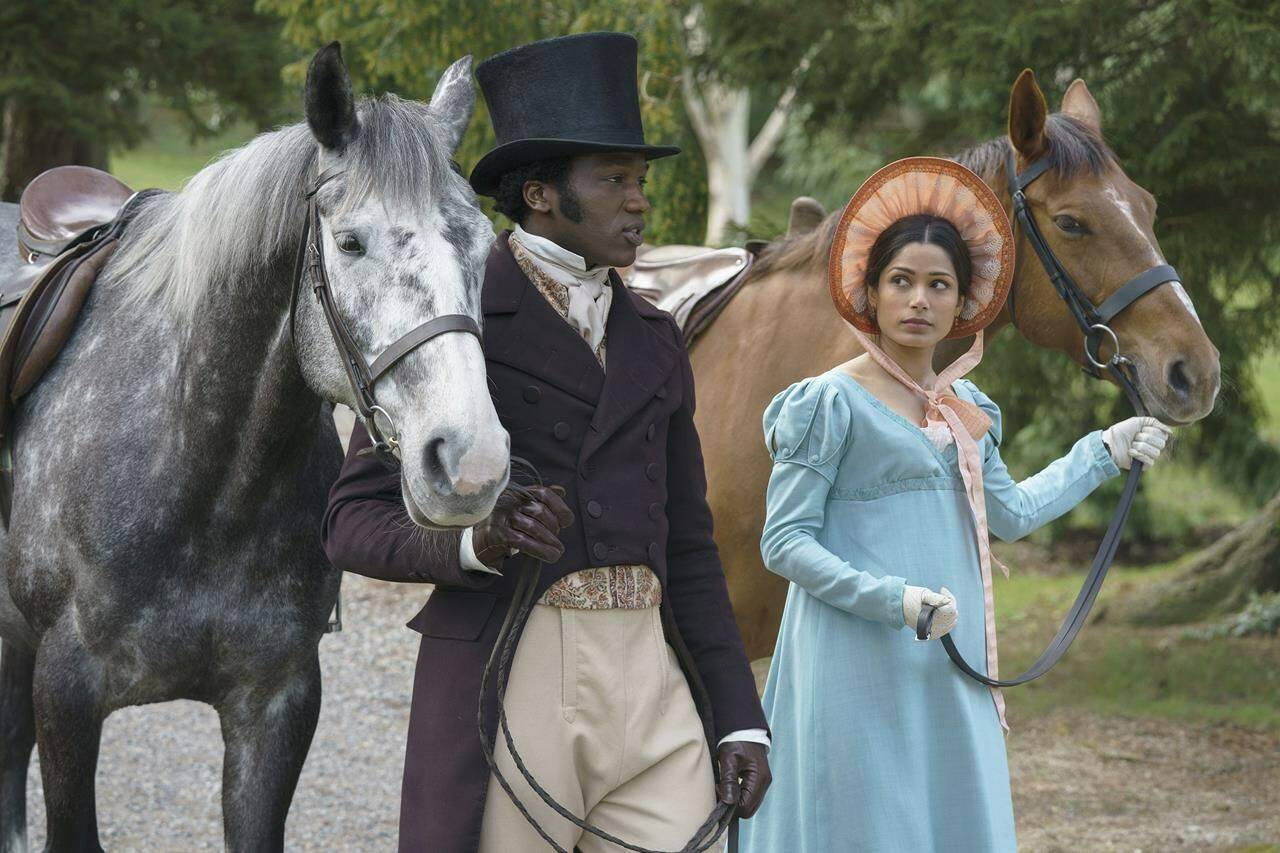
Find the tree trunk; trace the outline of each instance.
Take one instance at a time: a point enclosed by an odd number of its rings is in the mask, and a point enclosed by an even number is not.
[[[707,84],[702,91],[709,126],[704,132],[708,137],[701,140],[706,159],[708,182],[708,220],[705,241],[707,245],[719,245],[730,226],[745,227],[750,217],[750,194],[752,182],[748,166],[748,123],[750,107],[750,95],[746,89],[733,89],[717,84]]]
[[[101,142],[78,135],[29,100],[12,97],[4,105],[3,121],[0,130],[0,200],[16,202],[22,191],[32,179],[47,169],[57,165],[76,164],[105,169],[107,165],[107,148]]]
[[[1186,558],[1172,577],[1151,585],[1145,585],[1108,609],[1120,620],[1137,624],[1174,624],[1199,621],[1240,611],[1248,601],[1250,593],[1280,590],[1280,494],[1276,494],[1257,515],[1199,552]]]

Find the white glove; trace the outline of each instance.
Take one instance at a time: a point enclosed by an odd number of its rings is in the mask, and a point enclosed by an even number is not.
[[[954,595],[944,586],[940,593],[921,587],[908,585],[904,588],[903,605],[904,623],[914,634],[922,605],[927,604],[937,606],[931,628],[929,639],[939,638],[948,633],[954,628],[958,617],[957,605]]]
[[[1132,417],[1110,427],[1104,431],[1102,438],[1117,466],[1123,470],[1129,470],[1134,459],[1149,467],[1158,459],[1172,432],[1171,428],[1151,417]]]

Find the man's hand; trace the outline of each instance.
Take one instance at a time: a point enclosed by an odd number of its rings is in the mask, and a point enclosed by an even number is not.
[[[509,486],[500,495],[491,514],[472,529],[472,546],[478,559],[492,568],[499,568],[504,558],[517,550],[545,563],[557,562],[563,554],[564,548],[558,537],[559,530],[574,523],[574,515],[563,499],[563,491],[555,487],[531,486],[526,488],[536,499],[530,502]]]
[[[766,747],[759,743],[748,741],[727,741],[717,749],[717,797],[721,803],[738,805],[738,815],[743,818],[749,818],[757,811],[770,784],[772,779],[766,755]]]

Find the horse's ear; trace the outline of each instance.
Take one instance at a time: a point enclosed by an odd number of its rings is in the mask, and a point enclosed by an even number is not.
[[[359,133],[350,77],[341,55],[340,43],[335,41],[319,50],[309,64],[304,98],[306,119],[317,141],[326,149],[340,153]]]
[[[1061,112],[1075,119],[1101,138],[1101,119],[1100,110],[1096,101],[1087,87],[1083,79],[1077,78],[1069,86],[1062,100]]]
[[[456,61],[443,72],[433,93],[429,106],[430,111],[439,122],[445,134],[445,142],[451,152],[456,151],[469,124],[475,105],[475,95],[471,77],[472,56],[468,55]]]
[[[1045,125],[1048,112],[1047,104],[1031,69],[1027,68],[1018,77],[1011,91],[1009,111],[1009,139],[1015,149],[1026,163],[1036,161],[1047,149],[1048,143]]]
[[[821,224],[826,217],[827,212],[824,206],[816,199],[805,196],[800,196],[793,200],[791,206],[787,234],[788,238],[795,237],[811,232]]]

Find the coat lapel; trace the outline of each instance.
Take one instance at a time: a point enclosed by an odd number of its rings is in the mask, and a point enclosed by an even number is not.
[[[487,262],[485,283],[482,295],[482,310],[485,316],[485,350],[487,359],[503,363],[544,381],[591,404],[598,404],[605,376],[589,347],[536,289],[517,264],[507,241],[509,232],[505,231],[498,236]]]
[[[584,460],[604,443],[617,429],[646,405],[664,384],[677,363],[680,349],[660,331],[669,325],[666,315],[632,292],[623,284],[615,271],[610,272],[613,297],[606,328],[606,369],[599,401],[582,449]]]

